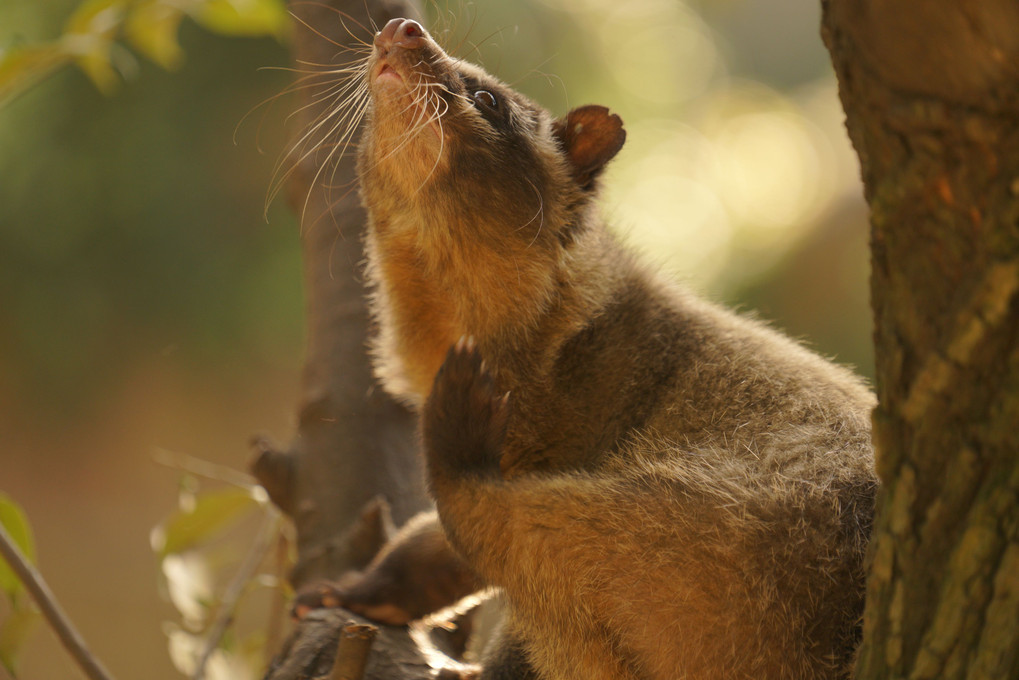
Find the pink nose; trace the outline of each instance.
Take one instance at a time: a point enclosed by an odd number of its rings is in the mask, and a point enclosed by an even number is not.
[[[424,30],[415,20],[400,18],[394,18],[388,22],[382,30],[374,36],[374,46],[387,51],[395,46],[407,49],[413,49],[418,47],[424,42]]]

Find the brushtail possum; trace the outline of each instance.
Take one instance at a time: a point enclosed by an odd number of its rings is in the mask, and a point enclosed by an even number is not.
[[[602,106],[581,106],[558,118],[476,66],[448,56],[417,22],[394,18],[377,34],[365,67],[367,124],[359,151],[360,191],[371,218],[366,238],[372,306],[379,330],[372,350],[377,374],[388,391],[419,410],[428,481],[441,525],[423,519],[368,570],[357,589],[340,590],[340,599],[357,608],[373,597],[381,617],[400,622],[482,583],[501,587],[510,606],[503,641],[486,664],[483,677],[591,680],[706,678],[848,678],[860,630],[864,587],[864,558],[876,493],[869,418],[875,400],[858,378],[765,326],[704,301],[643,265],[605,228],[596,203],[599,175],[626,139],[621,119]],[[461,567],[437,598],[389,597],[375,586],[395,576],[399,555],[430,555],[424,562],[442,565],[454,552]]]

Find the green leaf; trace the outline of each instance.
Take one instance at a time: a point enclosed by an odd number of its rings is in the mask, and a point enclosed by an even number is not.
[[[60,41],[62,48],[73,57],[80,68],[93,82],[99,90],[105,93],[111,93],[121,81],[111,59],[114,41],[123,22],[127,4],[126,0],[89,0],[81,5],[70,18],[65,27],[65,32]]]
[[[76,62],[79,67],[89,78],[98,89],[105,94],[109,94],[115,91],[120,81],[119,77],[111,62],[109,53],[99,50],[77,57]]]
[[[6,494],[0,493],[0,522],[15,544],[29,562],[34,563],[36,558],[34,542],[30,526],[23,510]],[[0,589],[6,592],[13,602],[18,594],[23,591],[23,586],[6,561],[0,558]]]
[[[0,663],[10,676],[17,677],[17,670],[18,654],[29,634],[40,618],[40,614],[32,606],[27,605],[14,609],[0,624]]]
[[[282,0],[207,0],[200,5],[193,14],[194,19],[206,29],[226,35],[239,36],[256,36],[271,35],[279,37],[285,36],[290,26],[289,16]]]
[[[39,616],[30,600],[24,596],[24,586],[5,560],[0,559],[0,589],[7,593],[10,603],[10,612],[0,624],[0,664],[12,677],[16,677],[17,655],[29,633]],[[22,508],[7,495],[0,492],[0,524],[28,562],[35,563],[36,557],[34,541],[30,525]]]
[[[28,89],[35,83],[69,62],[70,58],[59,45],[52,44],[37,46],[16,48],[0,52],[0,108],[21,93]]]
[[[259,507],[260,503],[257,496],[252,490],[232,487],[198,495],[192,507],[176,512],[152,531],[152,547],[162,558],[169,554],[183,551],[193,547],[212,537],[215,533],[237,520],[245,513]]]
[[[104,35],[111,38],[115,35],[122,21],[127,5],[127,0],[87,0],[78,7],[65,24],[64,30],[65,34],[87,34]]]
[[[183,59],[183,52],[178,40],[179,27],[184,14],[178,6],[165,3],[159,0],[149,0],[134,5],[125,25],[126,37],[133,47],[156,63],[169,70],[179,67]]]

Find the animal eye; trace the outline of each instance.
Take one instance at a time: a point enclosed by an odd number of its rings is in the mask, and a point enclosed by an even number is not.
[[[473,97],[475,103],[480,104],[490,109],[494,110],[498,108],[497,98],[490,92],[486,90],[479,90],[474,92]]]

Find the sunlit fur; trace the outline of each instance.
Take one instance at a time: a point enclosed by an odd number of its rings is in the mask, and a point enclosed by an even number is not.
[[[376,370],[389,391],[419,406],[449,345],[466,332],[515,346],[559,294],[556,278],[566,254],[559,245],[561,225],[576,217],[566,213],[584,200],[550,135],[551,117],[518,94],[502,101],[514,126],[540,142],[523,146],[495,133],[471,101],[471,89],[506,88],[476,67],[436,53],[442,60],[398,62],[407,55],[394,55],[389,61],[404,69],[406,90],[373,84],[375,98],[360,154],[361,192],[373,220],[366,242],[379,332],[376,342]],[[507,176],[503,165],[508,161],[535,170]],[[479,175],[499,179],[481,192],[476,185]],[[376,59],[370,60],[370,71],[381,67]],[[497,291],[501,294],[484,297],[484,291]]]
[[[541,677],[551,680],[722,678],[847,678],[862,610],[863,559],[876,489],[869,436],[870,394],[856,378],[758,323],[706,303],[654,274],[627,253],[601,223],[595,205],[596,181],[581,181],[561,133],[564,123],[473,65],[449,57],[427,36],[421,48],[372,54],[363,64],[370,102],[362,89],[319,129],[336,130],[346,146],[341,122],[368,117],[359,152],[360,190],[371,217],[366,242],[377,332],[373,350],[377,374],[388,391],[423,411],[428,478],[445,532],[453,546],[487,582],[504,588],[511,607],[509,634]],[[446,352],[463,335],[473,337],[487,370]],[[504,431],[487,420],[506,391],[511,393]],[[473,96],[482,89],[498,98],[495,111]],[[400,76],[378,76],[387,65]]]

